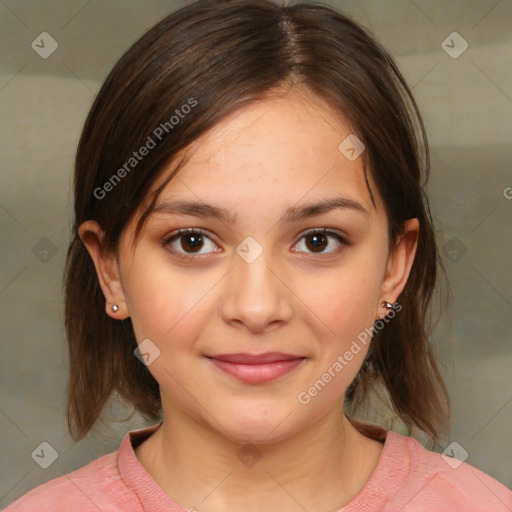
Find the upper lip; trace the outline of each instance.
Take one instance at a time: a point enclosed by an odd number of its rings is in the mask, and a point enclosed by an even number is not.
[[[258,355],[244,353],[226,354],[219,354],[208,356],[209,358],[232,363],[239,364],[260,364],[271,363],[279,361],[286,361],[299,359],[303,359],[303,356],[274,352],[266,352],[268,353],[256,354]]]

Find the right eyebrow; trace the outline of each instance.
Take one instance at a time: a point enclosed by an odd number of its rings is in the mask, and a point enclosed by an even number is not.
[[[201,202],[195,202],[175,200],[176,201],[165,201],[158,204],[153,211],[155,213],[164,213],[172,215],[180,214],[206,218],[214,218],[226,223],[235,223],[237,217],[224,208]]]

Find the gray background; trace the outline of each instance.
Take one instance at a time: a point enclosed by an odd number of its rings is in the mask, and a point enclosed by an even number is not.
[[[86,114],[104,78],[122,53],[148,28],[185,2],[169,1],[62,1],[0,0],[1,67],[0,72],[1,157],[0,192],[1,267],[0,280],[0,308],[2,335],[0,424],[2,457],[0,484],[0,508],[39,484],[78,468],[101,455],[117,449],[126,431],[147,425],[137,414],[110,427],[101,424],[83,441],[75,445],[67,433],[64,416],[67,375],[67,353],[63,336],[62,271],[69,235],[73,157]],[[509,0],[447,1],[383,1],[331,2],[369,28],[394,55],[417,99],[425,119],[432,149],[432,174],[429,190],[443,257],[453,291],[454,305],[450,317],[444,316],[433,334],[439,355],[447,363],[444,372],[452,400],[452,430],[442,446],[429,446],[440,452],[454,440],[469,453],[466,461],[512,488],[510,428],[512,416],[511,278],[511,143],[512,84],[510,71],[512,4]],[[30,45],[43,30],[51,34],[60,46],[48,59],[41,58]],[[49,469],[42,469],[30,456],[42,442],[48,442],[59,455]],[[442,42],[456,30],[470,46],[455,59],[442,49]],[[380,406],[367,416],[401,433],[402,427],[390,411]],[[111,409],[117,415],[128,411],[113,401]],[[461,49],[460,42],[453,42],[454,50]],[[428,445],[419,432],[413,435]]]

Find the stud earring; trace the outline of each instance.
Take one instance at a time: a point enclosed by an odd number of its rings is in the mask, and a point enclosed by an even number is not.
[[[393,308],[393,304],[389,302],[385,301],[381,303],[381,306],[387,308],[387,309],[391,309]]]
[[[111,309],[115,314],[119,309],[119,308],[117,304],[113,304],[111,307]]]

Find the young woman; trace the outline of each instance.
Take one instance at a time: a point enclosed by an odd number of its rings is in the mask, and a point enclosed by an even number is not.
[[[115,392],[156,424],[127,433],[118,451],[95,460],[83,468],[39,486],[10,505],[5,511],[266,511],[495,511],[512,509],[512,494],[505,486],[471,466],[429,451],[414,439],[351,418],[346,409],[383,388],[398,416],[411,428],[415,426],[437,440],[448,414],[448,398],[427,336],[429,303],[437,281],[438,255],[427,201],[423,191],[428,169],[428,150],[422,122],[412,95],[389,55],[360,26],[329,7],[305,4],[281,6],[266,0],[224,1],[198,1],[166,17],[133,45],[115,66],[98,94],[85,125],[76,156],[74,235],[69,248],[66,273],[66,326],[70,352],[69,426],[78,441],[92,428],[109,397]]]

